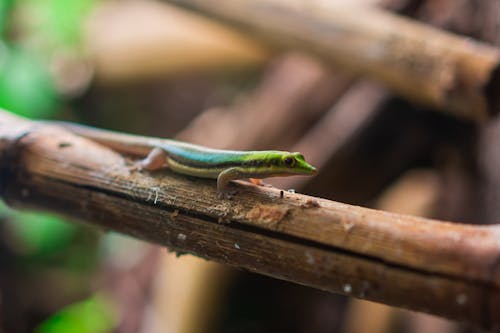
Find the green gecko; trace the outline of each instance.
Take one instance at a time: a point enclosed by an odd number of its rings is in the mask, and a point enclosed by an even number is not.
[[[166,167],[177,173],[192,176],[217,180],[217,190],[220,194],[231,180],[245,179],[249,178],[260,179],[278,176],[311,175],[316,173],[316,169],[305,161],[303,155],[297,152],[290,152],[273,150],[255,151],[238,151],[213,149],[197,145],[169,139],[150,138],[142,136],[125,134],[69,123],[56,123],[62,127],[76,134],[90,139],[120,152],[145,158],[139,162],[138,168],[149,170],[155,170]]]

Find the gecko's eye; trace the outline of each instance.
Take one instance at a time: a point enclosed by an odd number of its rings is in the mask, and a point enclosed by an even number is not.
[[[293,157],[286,157],[284,160],[284,164],[288,167],[292,167],[294,166],[296,161],[295,160]]]

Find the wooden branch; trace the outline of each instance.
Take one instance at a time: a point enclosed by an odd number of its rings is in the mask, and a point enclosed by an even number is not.
[[[152,1],[103,3],[92,17],[88,25],[86,40],[86,48],[91,53],[99,83],[114,84],[143,79],[172,76],[191,71],[210,70],[217,68],[232,69],[261,66],[269,57],[264,47],[239,33],[207,18],[165,3],[159,3]]]
[[[329,162],[341,153],[341,149],[347,145],[356,135],[360,135],[363,131],[383,109],[381,105],[385,103],[390,95],[387,91],[378,85],[371,82],[363,81],[353,84],[347,92],[343,94],[339,100],[300,140],[290,150],[299,151],[320,170],[326,169]],[[303,188],[307,183],[309,179],[302,177],[277,178],[272,184],[282,188]],[[324,185],[326,195],[333,192],[337,197],[342,190],[337,186],[330,186],[336,182],[330,178],[327,182],[318,181]],[[349,163],[348,167],[343,170],[335,169],[336,173],[331,175],[336,175],[340,178],[345,179],[345,170],[352,167],[353,163]],[[364,187],[354,191],[358,194],[373,187],[373,186]],[[329,133],[329,140],[324,140],[325,133]],[[341,165],[338,159],[331,164]],[[369,175],[372,179],[377,176]],[[345,158],[353,162],[352,158]],[[312,181],[317,183],[318,179]],[[349,191],[349,188],[343,190]],[[353,200],[352,196],[348,198]]]
[[[286,150],[295,143],[296,138],[302,136],[308,129],[350,86],[352,79],[329,71],[314,60],[298,54],[287,54],[277,59],[263,77],[256,88],[244,98],[225,108],[214,108],[204,111],[178,135],[179,139],[224,149],[237,149],[244,150],[265,149],[269,148]]]
[[[497,48],[427,26],[373,7],[340,0],[312,2],[273,0],[169,0],[174,3],[188,7],[230,23],[278,47],[303,51],[317,56],[337,66],[358,74],[370,76],[385,83],[395,91],[411,99],[458,115],[480,120],[485,118],[491,110],[497,110],[490,103],[495,102],[494,96],[486,96],[485,89],[499,74],[494,71],[500,63],[500,52]]]
[[[95,143],[75,136],[53,126],[31,123],[1,111],[0,118],[1,197],[11,206],[51,210],[175,249],[255,272],[321,289],[470,322],[487,329],[500,329],[500,259],[500,226],[470,226],[378,211],[252,185],[242,182],[232,185],[230,189],[237,192],[232,198],[218,199],[213,181],[185,177],[169,172],[147,173],[131,172],[124,157]]]

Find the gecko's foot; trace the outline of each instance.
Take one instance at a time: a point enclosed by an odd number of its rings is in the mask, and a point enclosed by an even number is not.
[[[258,186],[269,187],[273,187],[273,185],[266,182],[261,179],[251,178],[249,178],[250,182],[255,185]]]
[[[258,186],[263,186],[263,184],[264,184],[262,180],[257,178],[249,178],[250,182],[255,185]]]

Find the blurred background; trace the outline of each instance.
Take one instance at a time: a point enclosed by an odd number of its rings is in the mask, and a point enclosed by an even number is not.
[[[268,181],[276,186],[351,204],[466,223],[493,223],[498,220],[495,139],[500,130],[494,117],[485,124],[447,114],[401,98],[381,84],[326,64],[305,53],[280,51],[205,16],[160,1],[148,0],[0,0],[0,107],[32,119],[62,119],[120,131],[180,139],[217,148],[244,149],[279,149],[302,152],[320,171],[316,178],[288,178]],[[166,332],[181,333],[216,332],[476,332],[471,327],[437,318],[332,294],[218,265],[187,255],[178,255],[156,246],[45,213],[13,211],[0,206],[0,332]],[[500,43],[500,4],[494,0],[371,0],[364,3],[493,45]]]

